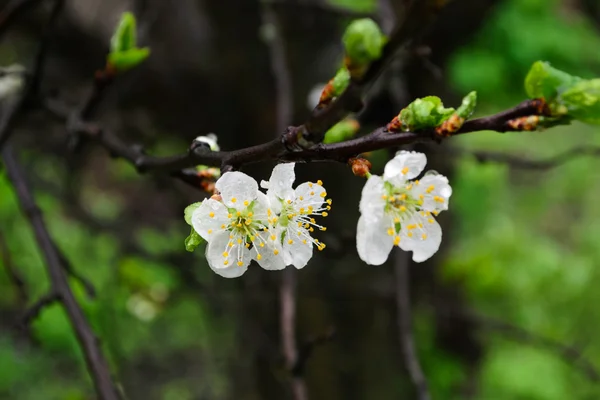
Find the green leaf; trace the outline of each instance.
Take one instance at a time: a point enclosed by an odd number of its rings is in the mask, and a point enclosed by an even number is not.
[[[475,109],[477,101],[477,93],[474,91],[472,91],[463,98],[461,106],[456,110],[456,114],[460,117],[466,120],[472,115]]]
[[[355,65],[364,65],[380,58],[386,39],[376,22],[369,18],[354,20],[347,28],[343,36],[343,43],[345,47],[346,54]]]
[[[529,98],[543,98],[549,102],[553,100],[564,90],[582,79],[554,68],[547,62],[538,61],[534,63],[526,77],[525,82],[525,89]]]
[[[192,252],[201,244],[205,241],[204,240],[192,227],[191,230],[190,234],[185,240],[185,247],[187,251]]]
[[[136,48],[136,20],[134,15],[130,12],[124,12],[122,15],[118,25],[111,39],[111,53],[127,51]]]
[[[359,123],[355,120],[351,119],[347,119],[339,122],[327,131],[324,138],[323,143],[327,144],[332,143],[341,142],[349,139],[353,137],[356,133],[360,127]]]
[[[333,96],[336,97],[340,95],[347,87],[350,81],[350,74],[347,68],[343,67],[338,70],[332,82],[333,90]]]
[[[111,52],[108,56],[108,60],[109,64],[115,68],[119,72],[123,72],[137,66],[147,59],[150,53],[150,49],[146,47],[147,48],[136,48],[130,49],[126,51],[116,52]]]
[[[192,224],[191,220],[193,212],[203,203],[201,202],[196,202],[186,207],[184,211],[184,217],[187,224],[191,226]]]
[[[428,96],[428,97],[417,99],[411,103],[401,111],[399,118],[404,129],[411,130],[417,130],[435,127],[439,125],[448,118],[455,112],[454,108],[445,108],[440,98],[436,96]]]
[[[558,99],[559,103],[567,107],[567,111],[568,116],[580,121],[591,124],[600,124],[600,79],[593,79],[591,80],[583,80],[575,84],[563,92]]]

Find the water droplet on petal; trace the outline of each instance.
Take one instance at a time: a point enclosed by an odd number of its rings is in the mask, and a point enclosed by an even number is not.
[[[440,175],[437,171],[433,170],[430,170],[425,173],[425,176],[434,175],[432,176],[439,175]]]

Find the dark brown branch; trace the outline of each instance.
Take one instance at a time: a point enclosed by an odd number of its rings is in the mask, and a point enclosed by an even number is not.
[[[6,145],[1,154],[10,181],[14,187],[22,210],[28,219],[33,229],[36,240],[44,258],[51,283],[52,293],[60,297],[61,302],[66,311],[78,341],[84,354],[87,366],[96,388],[99,398],[103,400],[117,400],[118,396],[115,386],[112,380],[108,364],[102,353],[100,344],[87,321],[83,312],[76,300],[71,289],[56,246],[47,229],[41,211],[35,202],[32,194],[20,165],[10,146]]]
[[[199,165],[219,166],[230,165],[238,168],[246,164],[261,162],[269,160],[303,162],[333,161],[346,163],[348,159],[365,152],[437,139],[432,131],[391,133],[382,127],[365,136],[343,142],[330,144],[319,144],[301,151],[291,151],[286,149],[279,139],[242,149],[231,151],[212,152],[202,146],[183,154],[165,157],[155,157],[143,154],[135,146],[129,146],[120,140],[117,135],[108,130],[104,130],[94,123],[80,122],[75,128],[107,149],[112,156],[123,158],[129,161],[141,172],[158,172],[176,174],[183,169]],[[491,116],[467,121],[454,135],[486,130],[505,132],[512,129],[507,123],[515,118],[528,115],[541,115],[538,102],[534,100],[526,100],[513,108]],[[48,111],[62,122],[70,115],[68,107],[58,100],[48,100],[45,105]]]
[[[399,337],[405,364],[414,385],[416,389],[419,400],[430,400],[430,396],[427,381],[420,364],[415,346],[412,330],[412,322],[410,302],[409,268],[410,263],[408,253],[398,250],[395,252],[394,263],[394,268],[396,280],[395,290],[396,294],[397,320],[399,332]]]

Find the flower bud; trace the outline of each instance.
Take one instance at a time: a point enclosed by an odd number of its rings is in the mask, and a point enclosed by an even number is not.
[[[372,166],[370,161],[364,158],[354,158],[349,161],[349,163],[352,169],[353,175],[361,177],[366,177],[370,172]]]

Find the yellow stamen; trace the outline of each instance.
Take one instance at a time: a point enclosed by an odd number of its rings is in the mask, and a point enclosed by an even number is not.
[[[279,253],[280,252],[276,249],[274,249],[273,253],[275,254],[273,255],[278,255]]]
[[[424,240],[427,239],[427,236],[424,232],[422,235],[422,239]]]
[[[229,261],[227,260],[226,259],[223,263],[224,265],[228,265]]]
[[[394,239],[394,243],[393,241],[394,245],[396,245],[397,246],[400,242],[400,236],[395,236]]]
[[[211,229],[210,228],[207,232],[209,233],[207,234],[210,234],[214,231]]]
[[[404,167],[401,172],[402,172],[403,175],[405,175],[409,172],[409,168],[408,167]]]
[[[214,212],[210,212],[209,214],[210,218],[214,218],[214,214],[215,216]]]
[[[223,257],[227,258],[229,256],[228,252],[225,252],[221,255],[223,255]]]
[[[327,217],[328,215],[329,214],[325,211],[323,211],[321,215],[324,217]]]
[[[242,261],[238,261],[237,264],[237,265],[241,267],[241,265],[242,267],[244,263]]]
[[[395,233],[393,228],[388,228],[387,233],[389,236],[393,236],[394,234]]]
[[[323,182],[320,180],[318,180],[317,183],[317,185],[322,186]]]
[[[257,260],[261,260],[262,259],[262,255],[261,254],[257,254]]]
[[[248,206],[249,205],[249,201],[247,200],[246,200],[243,202],[244,206]]]
[[[324,198],[325,196],[326,198],[327,194],[326,192],[322,192],[320,195],[320,197]]]
[[[234,197],[232,197],[231,200],[232,203],[236,203],[237,201],[238,200]]]
[[[294,243],[292,239],[289,239],[288,241],[288,245],[289,243],[290,245]]]
[[[399,210],[402,212],[404,212],[408,209],[403,205],[399,207]]]

